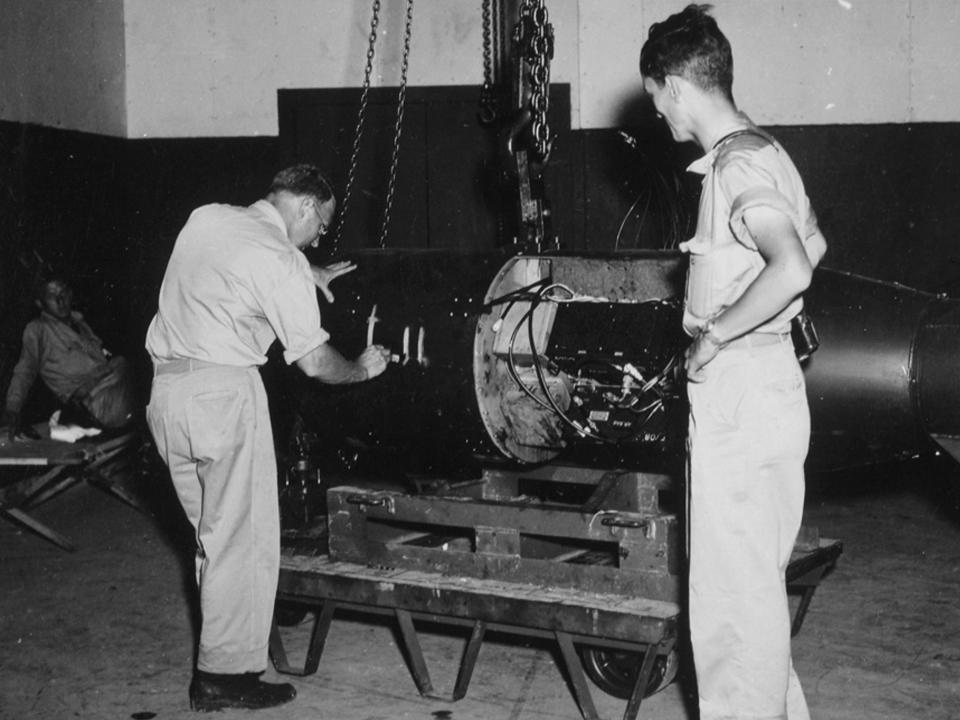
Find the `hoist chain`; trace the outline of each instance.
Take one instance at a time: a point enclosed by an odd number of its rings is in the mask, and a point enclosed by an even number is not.
[[[530,97],[529,101],[532,119],[531,130],[534,151],[544,162],[549,158],[552,142],[547,114],[549,106],[550,63],[553,57],[554,47],[553,26],[549,23],[548,12],[543,0],[522,0],[519,12],[520,18],[517,25],[516,36],[519,56],[527,63],[530,69]]]
[[[399,156],[400,142],[405,105],[406,86],[412,27],[413,7],[413,0],[407,0],[404,43],[401,67],[401,76],[398,94],[398,104],[394,135],[394,141],[390,171],[379,244],[381,249],[386,247],[386,240],[392,207]]]
[[[360,142],[363,130],[368,99],[377,34],[377,29],[379,22],[380,0],[373,0],[372,12],[363,84],[347,180],[341,205],[338,222],[333,244],[332,254],[336,255],[338,251],[344,224],[355,178],[359,155]]]
[[[497,116],[496,97],[494,91],[493,43],[492,32],[493,17],[492,0],[482,0],[482,37],[483,59],[483,72],[484,78],[480,95],[478,116],[481,124],[489,125],[495,121]]]

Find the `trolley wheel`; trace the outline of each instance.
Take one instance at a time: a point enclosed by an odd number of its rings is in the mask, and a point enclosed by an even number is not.
[[[635,652],[612,650],[594,647],[580,646],[579,651],[581,662],[587,675],[604,692],[621,699],[629,699],[642,663],[642,654]],[[675,679],[678,670],[679,660],[676,652],[672,651],[666,655],[656,656],[643,697],[648,697],[663,689]]]
[[[278,600],[275,606],[275,617],[276,621],[279,626],[288,627],[300,624],[304,619],[308,613],[308,609],[305,605]]]

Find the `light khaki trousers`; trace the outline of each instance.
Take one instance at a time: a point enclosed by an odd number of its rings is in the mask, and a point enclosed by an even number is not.
[[[785,588],[785,573],[802,519],[804,496],[804,463],[809,442],[810,424],[804,380],[790,342],[761,347],[724,350],[706,366],[706,381],[687,384],[690,403],[689,596],[690,629],[697,677],[701,720],[809,720],[807,705],[791,661],[789,608]]]
[[[218,366],[177,373],[156,374],[146,416],[158,450],[168,467],[176,493],[197,536],[196,572],[202,617],[197,669],[214,673],[262,672],[267,667],[269,635],[279,572],[280,539],[276,463],[266,395],[257,369]]]

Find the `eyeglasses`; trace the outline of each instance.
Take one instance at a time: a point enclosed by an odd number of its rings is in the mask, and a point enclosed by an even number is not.
[[[321,219],[317,234],[319,238],[327,235],[329,228]]]
[[[317,239],[327,235],[329,231],[329,226],[324,221],[319,208],[319,204],[315,201],[313,203],[313,208],[319,220],[319,225],[317,235]]]

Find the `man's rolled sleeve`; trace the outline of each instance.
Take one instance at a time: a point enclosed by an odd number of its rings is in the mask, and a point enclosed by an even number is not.
[[[730,222],[730,228],[739,242],[752,250],[758,249],[743,220],[743,216],[747,210],[757,207],[766,207],[777,211],[787,216],[797,233],[798,237],[803,238],[807,236],[797,212],[783,195],[773,188],[765,188],[761,187],[748,190],[736,197],[731,207]]]
[[[751,250],[758,249],[743,220],[744,213],[751,208],[764,207],[778,211],[787,216],[800,238],[806,238],[809,234],[797,208],[778,188],[773,178],[761,169],[755,167],[743,158],[724,164],[719,177],[724,194],[730,199],[730,216],[729,223],[731,231],[740,243]]]
[[[287,363],[291,364],[303,357],[320,345],[327,342],[331,336],[322,327],[315,286],[305,259],[303,264],[297,263],[292,267],[286,280],[277,283],[264,309],[267,318],[284,348],[284,358]]]

